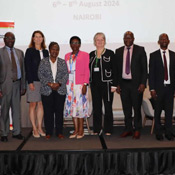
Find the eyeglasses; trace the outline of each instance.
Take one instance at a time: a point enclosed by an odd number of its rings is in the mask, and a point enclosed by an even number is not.
[[[79,45],[81,43],[77,42],[71,42],[71,45]]]
[[[15,38],[16,37],[4,37],[4,39],[8,40],[6,41],[13,40],[14,42]]]

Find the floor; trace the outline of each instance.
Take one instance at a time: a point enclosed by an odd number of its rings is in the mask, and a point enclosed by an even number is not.
[[[73,151],[77,150],[79,151],[102,150],[106,149],[110,150],[133,149],[149,149],[170,148],[174,148],[175,146],[175,141],[169,141],[165,139],[164,141],[156,141],[155,136],[150,134],[150,126],[148,126],[142,129],[141,139],[137,140],[133,140],[132,137],[122,138],[120,138],[120,134],[121,134],[124,128],[123,126],[116,126],[118,127],[114,127],[114,133],[110,136],[103,135],[103,132],[100,136],[98,135],[86,135],[84,138],[80,139],[69,139],[69,135],[73,128],[67,127],[64,130],[64,134],[65,138],[64,139],[60,139],[55,136],[52,136],[50,140],[46,140],[45,137],[35,138],[32,135],[31,128],[23,128],[21,133],[25,136],[25,140],[18,140],[11,137],[10,133],[8,137],[8,142],[5,143],[0,141],[0,151],[16,151],[14,150],[21,151],[33,150],[38,151],[48,150]]]

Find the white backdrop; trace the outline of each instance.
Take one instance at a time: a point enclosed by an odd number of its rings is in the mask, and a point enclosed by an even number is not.
[[[47,46],[52,41],[57,41],[61,46],[60,56],[63,57],[66,52],[70,50],[68,45],[70,37],[77,34],[82,40],[82,49],[88,52],[94,49],[93,42],[93,37],[96,32],[104,32],[107,38],[107,47],[113,50],[122,45],[124,31],[130,30],[134,32],[136,38],[135,43],[145,46],[148,54],[159,47],[157,45],[158,36],[165,31],[169,36],[172,43],[175,39],[175,17],[174,13],[175,1],[173,0],[99,0],[0,0],[1,9],[0,12],[0,20],[10,20],[15,22],[16,46],[21,47],[24,51],[28,46],[32,34],[34,30],[41,30],[45,34]],[[170,45],[173,50],[175,47]]]

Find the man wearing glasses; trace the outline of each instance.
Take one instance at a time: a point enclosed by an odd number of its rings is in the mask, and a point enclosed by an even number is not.
[[[18,49],[14,48],[15,38],[14,34],[10,32],[5,33],[4,41],[5,45],[4,47],[0,49],[0,87],[1,109],[0,123],[1,137],[1,141],[3,142],[7,142],[8,140],[9,126],[9,112],[10,106],[12,109],[13,131],[13,133],[12,137],[21,140],[25,138],[21,135],[20,121],[21,115],[20,100],[20,96],[25,94],[26,89],[25,85],[25,81],[24,60],[24,55],[22,51]]]

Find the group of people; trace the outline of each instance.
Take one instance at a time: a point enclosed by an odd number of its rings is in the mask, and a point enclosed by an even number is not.
[[[158,42],[160,49],[150,54],[149,69],[149,75],[147,68],[147,58],[145,48],[134,44],[134,35],[131,31],[127,31],[123,36],[124,46],[116,49],[115,54],[112,50],[105,48],[106,38],[104,34],[100,32],[95,34],[94,39],[94,43],[96,50],[89,53],[80,50],[81,40],[77,35],[70,38],[70,47],[72,51],[66,54],[64,59],[59,58],[60,45],[56,42],[49,43],[49,52],[46,48],[44,33],[38,30],[33,32],[29,46],[24,56],[22,51],[14,47],[15,37],[13,33],[7,32],[4,37],[5,46],[0,49],[0,88],[1,110],[0,123],[1,137],[1,141],[8,142],[9,124],[9,110],[11,106],[12,112],[13,128],[12,137],[18,139],[25,139],[21,133],[20,120],[21,116],[20,109],[20,98],[27,90],[27,101],[29,104],[29,114],[33,130],[33,137],[38,138],[42,136],[49,140],[54,133],[58,138],[63,139],[63,117],[72,116],[74,127],[74,132],[68,137],[80,139],[84,137],[84,131],[83,126],[85,118],[89,117],[88,87],[90,87],[92,96],[93,118],[93,127],[94,135],[100,134],[102,130],[107,137],[113,133],[113,115],[112,106],[114,92],[120,93],[125,119],[125,128],[120,137],[126,137],[131,136],[135,139],[139,139],[141,135],[141,129],[142,125],[141,116],[141,106],[144,92],[148,79],[151,96],[155,103],[155,132],[157,140],[163,140],[165,136],[169,140],[173,140],[172,120],[173,108],[173,100],[175,89],[175,52],[168,50],[169,40],[168,35],[164,33],[159,36]],[[165,123],[163,127],[160,120],[161,110],[165,110]],[[42,129],[43,115],[44,119],[45,131]],[[104,120],[102,120],[103,106],[104,103]]]

